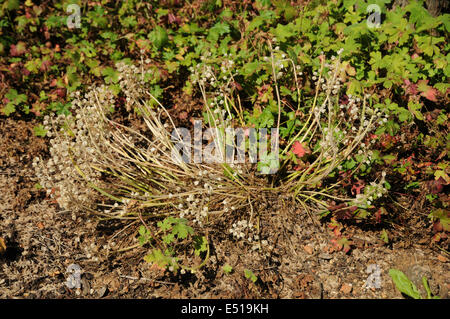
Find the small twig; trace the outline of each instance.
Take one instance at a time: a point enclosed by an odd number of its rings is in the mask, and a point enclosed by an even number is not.
[[[114,250],[110,253],[118,253],[127,251],[137,248],[141,246],[140,244],[137,244],[130,246],[116,250]]]
[[[145,222],[142,217],[141,211],[140,213],[139,211],[138,216],[140,220],[143,224],[144,226],[150,234],[151,236],[155,241],[158,247],[162,252],[163,250],[163,246],[159,240],[154,234],[153,232]]]
[[[111,237],[110,240],[114,239],[116,237],[122,232],[128,228],[130,227],[138,221],[136,220],[134,221],[128,225],[126,226]]]
[[[175,285],[175,283],[169,282],[164,281],[154,280],[144,277],[139,277],[141,278],[130,276],[124,275],[120,275],[120,278],[123,278],[131,280],[138,280],[136,281],[142,280],[151,281],[157,283],[171,285]]]

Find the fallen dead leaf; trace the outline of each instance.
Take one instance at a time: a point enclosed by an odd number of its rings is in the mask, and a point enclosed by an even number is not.
[[[0,239],[0,254],[4,253],[5,252],[7,248],[4,240],[1,236]]]
[[[448,262],[448,258],[444,257],[446,256],[438,255],[437,259],[442,262],[444,263]]]
[[[326,253],[332,253],[336,251],[336,249],[332,246],[329,244],[322,248],[322,251]]]
[[[312,255],[314,250],[313,249],[311,246],[307,245],[306,244],[303,248],[308,254]]]
[[[51,277],[55,277],[61,274],[61,272],[59,271],[56,271],[49,273],[50,278]]]
[[[345,294],[350,294],[352,290],[353,289],[352,284],[348,284],[344,283],[344,285],[343,283],[340,289],[341,292]]]

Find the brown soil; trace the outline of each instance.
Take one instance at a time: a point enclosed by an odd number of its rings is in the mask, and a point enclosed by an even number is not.
[[[394,286],[388,274],[390,268],[402,269],[420,287],[421,275],[429,277],[432,292],[444,298],[449,298],[448,289],[450,284],[449,261],[436,250],[416,240],[396,240],[390,247],[380,243],[379,232],[351,226],[353,246],[349,253],[335,250],[330,242],[331,238],[326,228],[298,209],[280,210],[275,207],[267,208],[263,222],[263,236],[272,247],[263,254],[253,251],[245,243],[212,238],[212,255],[207,269],[201,273],[174,276],[152,267],[142,259],[146,252],[145,248],[139,247],[117,252],[117,248],[136,246],[138,222],[102,221],[91,215],[76,215],[69,211],[63,211],[47,197],[45,191],[36,189],[36,182],[31,164],[34,156],[45,156],[47,149],[44,139],[35,137],[32,130],[34,123],[2,118],[0,122],[0,235],[7,248],[0,256],[0,298],[227,298],[403,298]],[[69,289],[66,284],[70,264],[78,264],[82,271],[82,289]],[[366,271],[369,264],[377,264],[381,271],[381,288],[365,289],[364,285],[369,275]],[[259,277],[255,284],[244,277],[244,269],[251,269]],[[226,263],[233,267],[232,274],[225,274],[221,268]]]

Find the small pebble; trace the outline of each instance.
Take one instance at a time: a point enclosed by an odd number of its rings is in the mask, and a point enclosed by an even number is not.
[[[329,260],[333,258],[333,256],[331,254],[327,253],[322,253],[317,256],[321,259]]]
[[[350,294],[352,290],[353,289],[352,284],[347,284],[345,283],[341,286],[340,291],[345,294]]]
[[[108,292],[108,288],[105,286],[101,288],[98,291],[98,297],[100,298],[104,297],[107,293]]]

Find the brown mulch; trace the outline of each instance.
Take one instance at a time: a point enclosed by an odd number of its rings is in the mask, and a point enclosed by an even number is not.
[[[35,187],[36,181],[31,165],[33,157],[47,154],[46,140],[33,135],[33,123],[0,118],[0,238],[5,242],[6,250],[0,254],[0,298],[301,298],[404,298],[395,288],[388,274],[389,268],[397,268],[406,272],[419,287],[422,274],[429,278],[433,292],[447,299],[450,282],[449,259],[424,244],[396,241],[390,246],[380,244],[379,235],[376,231],[352,229],[353,248],[347,254],[332,247],[328,230],[318,222],[294,207],[288,210],[273,206],[263,214],[262,235],[272,247],[261,253],[251,250],[249,244],[234,241],[225,234],[211,234],[211,258],[205,270],[196,274],[170,275],[142,261],[147,249],[139,247],[116,253],[117,247],[124,248],[135,245],[137,241],[136,231],[140,223],[100,220],[96,217],[62,210],[46,196],[46,192]],[[369,275],[366,271],[369,264],[377,264],[381,271],[381,288],[365,289],[364,285]],[[81,289],[69,289],[66,284],[68,267],[73,264],[79,265],[81,272]],[[250,269],[259,277],[255,284],[244,277],[244,269]],[[230,264],[234,270],[229,274],[225,274],[222,269],[223,264]]]

